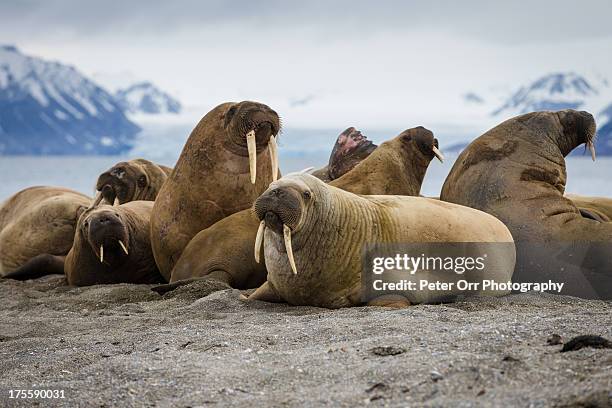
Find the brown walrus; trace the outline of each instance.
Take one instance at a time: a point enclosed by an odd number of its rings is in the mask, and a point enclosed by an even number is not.
[[[612,295],[612,224],[584,218],[571,200],[563,196],[566,182],[565,156],[582,143],[587,145],[595,159],[593,143],[596,127],[594,118],[587,112],[571,110],[554,112],[534,112],[510,119],[491,129],[475,140],[460,154],[442,188],[441,200],[480,209],[497,217],[508,226],[517,244],[517,265],[513,280],[517,282],[565,282],[562,294],[610,299]]]
[[[478,282],[486,279],[502,282],[508,282],[514,269],[515,253],[511,234],[501,222],[484,212],[427,198],[400,196],[365,196],[353,194],[327,184],[308,174],[292,174],[272,183],[267,191],[255,201],[254,207],[257,217],[263,222],[254,245],[257,254],[263,246],[268,273],[267,281],[250,296],[248,300],[283,301],[291,304],[335,308],[359,305],[365,301],[362,277],[364,247],[373,244],[414,243],[474,243],[473,252],[481,255],[482,245],[490,243],[503,244],[496,249],[489,246],[486,267],[463,275],[454,271],[419,269],[418,277],[428,281],[437,280],[456,283],[460,280]],[[447,289],[437,290],[424,289],[405,292],[403,300],[373,298],[370,304],[385,306],[405,306],[410,304],[440,302],[460,295],[461,291],[456,285]],[[490,290],[483,286],[471,294],[498,296],[505,294],[507,290]]]
[[[137,158],[124,162],[119,162],[99,176],[96,185],[96,190],[100,193],[101,197],[106,203],[111,205],[115,204],[116,199],[120,205],[135,200],[155,201],[156,197],[165,181],[173,169],[166,166],[156,164],[152,162],[141,158]]]
[[[163,293],[196,279],[206,276],[221,280],[236,288],[243,289],[256,287],[263,283],[267,274],[265,263],[256,261],[253,247],[260,222],[250,208],[229,216],[197,234],[188,244],[173,270],[170,279],[171,285],[162,285],[154,290]],[[422,127],[417,127],[403,132],[398,136],[382,144],[356,167],[338,179],[330,182],[331,185],[359,194],[365,191],[382,195],[418,195],[429,163],[437,154],[442,159],[442,154],[437,148],[438,142],[430,131]],[[358,173],[352,177],[353,172]]]
[[[69,285],[84,286],[99,284],[128,283],[159,283],[165,281],[159,272],[154,260],[150,244],[150,217],[153,206],[152,201],[134,201],[116,206],[103,205],[85,210],[79,219],[72,247],[66,256],[64,270]]]
[[[189,241],[199,232],[227,216],[250,207],[254,201],[278,175],[278,163],[275,138],[280,129],[280,120],[276,112],[261,103],[246,101],[238,103],[224,103],[206,114],[191,133],[173,171],[162,187],[155,202],[151,220],[151,241],[156,262],[163,276],[170,279],[172,269]]]
[[[438,147],[438,142],[431,131],[420,126],[415,128],[407,129],[394,138],[383,143],[377,148],[365,159],[356,165],[352,170],[332,182],[334,186],[357,194],[368,195],[399,195],[418,196],[427,169],[431,160],[435,157],[442,162],[444,158]]]
[[[569,198],[580,211],[583,217],[588,218],[604,222],[608,222],[612,221],[612,198],[602,197],[594,197],[571,194],[565,194],[566,197]]]
[[[378,147],[369,140],[359,131],[353,127],[349,127],[338,136],[329,159],[328,165],[314,171],[310,174],[326,182],[329,182],[340,177],[350,171],[359,163],[371,154]]]
[[[63,273],[63,258],[71,248],[78,218],[81,212],[91,205],[91,199],[85,195],[65,188],[39,186],[25,189],[17,193],[4,202],[0,208],[0,276],[10,276],[27,264],[34,269],[44,269],[51,273]],[[26,269],[23,279],[30,277],[29,273]]]

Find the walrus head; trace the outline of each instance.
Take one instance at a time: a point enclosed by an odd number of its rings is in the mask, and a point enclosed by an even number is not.
[[[422,126],[418,126],[404,131],[398,136],[402,143],[402,147],[408,152],[419,151],[426,159],[428,164],[435,156],[441,163],[445,159],[439,148],[438,140],[434,136],[432,132]]]
[[[120,205],[132,201],[139,200],[154,201],[161,186],[167,177],[167,173],[154,163],[144,159],[136,159],[125,162],[119,162],[98,177],[96,188],[102,199],[112,206],[117,198]]]
[[[589,113],[585,111],[578,111],[569,109],[555,112],[560,122],[563,129],[562,135],[557,140],[561,153],[565,156],[571,152],[576,147],[584,143],[586,148],[590,149],[592,160],[595,161],[596,155],[594,144],[594,140],[596,132],[596,125],[594,117]]]
[[[297,274],[293,253],[292,234],[303,229],[305,223],[306,215],[321,197],[321,191],[316,188],[318,183],[324,184],[313,176],[305,174],[297,177],[293,175],[288,175],[277,181],[270,184],[269,188],[254,202],[254,211],[260,221],[260,225],[256,236],[255,249],[255,258],[258,263],[261,250],[265,229],[269,228],[276,233],[283,235],[286,250],[293,273]],[[312,183],[306,182],[313,179]]]
[[[358,130],[353,127],[349,127],[340,134],[337,139],[329,159],[328,168],[329,175],[332,180],[337,179],[352,169],[360,162],[367,157],[378,147]]]
[[[249,162],[251,181],[254,185],[256,178],[256,154],[268,146],[270,152],[273,181],[277,180],[278,172],[278,159],[276,139],[281,127],[280,119],[277,113],[266,105],[256,102],[245,101],[229,105],[224,114],[224,128],[228,137],[226,145],[233,153],[249,157]]]
[[[84,212],[79,220],[79,231],[84,240],[88,242],[92,250],[101,263],[112,265],[119,263],[123,258],[129,254],[129,231],[125,222],[117,211],[112,206],[104,205],[99,207],[89,209]]]

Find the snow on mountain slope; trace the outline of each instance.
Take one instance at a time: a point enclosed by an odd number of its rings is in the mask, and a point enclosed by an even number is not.
[[[182,108],[180,102],[159,89],[149,82],[141,82],[132,85],[128,88],[117,91],[116,95],[117,99],[121,105],[127,112],[134,113],[156,114],[165,113],[180,113]]]
[[[585,78],[574,73],[555,73],[544,76],[538,79],[529,85],[521,88],[517,91],[500,107],[493,112],[493,115],[503,114],[507,117],[534,111],[568,109],[577,109],[582,107],[589,98],[598,95],[598,92]]]
[[[124,115],[122,108],[113,96],[70,66],[25,55],[13,46],[0,46],[0,154],[118,154],[130,149],[136,135],[140,129]]]

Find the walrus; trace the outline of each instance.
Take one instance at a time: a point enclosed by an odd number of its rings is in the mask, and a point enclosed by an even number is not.
[[[150,217],[153,206],[152,201],[132,201],[118,206],[102,205],[85,210],[79,219],[72,246],[65,259],[64,272],[69,285],[78,286],[87,286],[96,284],[137,283],[148,284],[166,282],[159,272],[152,253],[150,242]]]
[[[387,195],[392,194],[397,195],[418,196],[427,169],[434,156],[441,162],[445,159],[439,148],[438,141],[430,130],[420,126],[403,131],[394,138],[381,144],[365,159],[356,165],[353,169],[342,176],[334,180],[332,184],[337,187],[357,194],[368,195]]]
[[[92,199],[84,194],[65,188],[42,186],[37,186],[25,189],[15,194],[4,202],[0,207],[0,277],[10,275],[28,263],[42,267],[52,273],[63,273],[63,259],[71,248],[78,218],[83,211],[91,205]]]
[[[327,165],[322,168],[312,171],[312,175],[326,182],[329,182],[338,178],[350,171],[359,163],[371,154],[378,146],[372,142],[358,130],[353,127],[349,127],[339,135],[334,145]]]
[[[505,243],[499,250],[489,248],[486,268],[482,272],[466,274],[419,271],[419,278],[442,279],[452,283],[460,280],[477,281],[485,278],[503,282],[510,280],[514,266],[514,247],[511,234],[501,222],[488,214],[469,208],[422,197],[396,196],[364,196],[354,194],[326,184],[309,174],[291,174],[275,182],[254,202],[254,211],[261,222],[255,242],[255,254],[263,247],[268,274],[267,281],[247,299],[332,308],[355,306],[363,303],[362,262],[365,246],[370,244],[417,243],[472,243],[477,250],[480,243]],[[369,303],[381,306],[437,302],[460,294],[456,288],[446,291],[420,290],[405,292],[403,303],[393,299],[375,299]],[[509,292],[482,289],[472,293],[480,295],[501,295]]]
[[[555,112],[534,112],[512,118],[491,129],[475,140],[460,154],[444,183],[441,193],[441,200],[475,208],[494,215],[507,225],[517,244],[517,263],[514,280],[518,282],[535,282],[551,280],[565,283],[562,294],[583,297],[612,299],[612,224],[583,217],[574,203],[564,195],[566,180],[565,156],[578,146],[584,144],[595,158],[594,137],[597,128],[593,116],[585,111],[563,110]]]
[[[163,293],[202,277],[209,277],[221,280],[235,288],[244,289],[257,287],[265,281],[267,273],[264,260],[257,262],[253,250],[256,234],[260,223],[251,208],[229,216],[198,233],[188,244],[172,271],[169,285],[161,285],[154,290]],[[338,179],[331,181],[331,185],[359,194],[364,191],[382,195],[418,195],[429,163],[436,155],[443,159],[442,153],[437,148],[438,142],[430,131],[422,127],[417,127],[403,132],[393,139],[382,144],[356,167]],[[340,174],[340,170],[332,174]],[[359,138],[361,144],[364,139]],[[353,172],[358,173],[352,177]],[[354,136],[354,132],[349,133]]]
[[[103,173],[98,178],[96,184],[96,189],[99,193],[102,200],[111,205],[115,204],[115,199],[120,204],[139,200],[154,201],[163,184],[171,172],[172,168],[154,163],[146,159],[138,158],[123,162],[119,162]]]
[[[280,130],[280,119],[275,111],[261,103],[246,101],[238,103],[225,103],[218,106],[204,116],[192,132],[171,174],[162,187],[156,199],[151,218],[151,240],[154,256],[160,271],[166,279],[170,279],[172,269],[187,244],[199,232],[227,216],[250,207],[254,201],[279,174],[276,142],[276,136]]]
[[[578,209],[583,217],[589,218],[603,222],[608,222],[612,221],[612,198],[602,197],[593,197],[574,194],[565,194],[566,197],[571,200]]]

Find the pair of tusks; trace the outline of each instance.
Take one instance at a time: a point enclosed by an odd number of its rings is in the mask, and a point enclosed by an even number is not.
[[[102,243],[100,246],[100,262],[103,263],[104,257],[104,248]],[[127,255],[129,255],[128,249],[126,247],[124,243],[120,240],[118,240],[119,243],[122,249],[125,253]]]
[[[255,131],[251,130],[246,136],[249,157],[250,177],[251,183],[255,185],[256,177],[256,155],[257,157],[256,144]],[[275,135],[271,135],[268,145],[270,155],[272,170],[272,181],[276,181],[278,177],[278,153]]]
[[[594,145],[592,141],[588,141],[590,142],[587,142],[587,147],[589,148],[593,162],[594,161],[596,160],[596,154]]]
[[[440,150],[435,146],[432,146],[432,149],[434,154],[438,160],[442,163],[444,162],[444,156]]]
[[[287,225],[283,224],[283,229],[284,241],[286,250],[291,268],[294,275],[297,275],[297,270],[295,262],[292,248],[292,244],[291,229]],[[260,259],[260,254],[262,249],[264,237],[265,228],[265,222],[266,221],[262,220],[259,225],[256,237],[255,243],[254,254],[256,262],[259,263]]]

